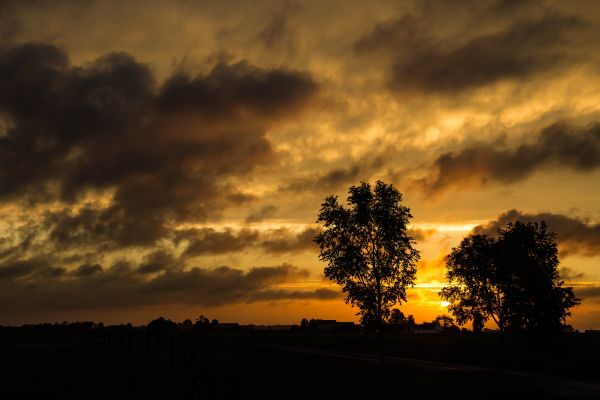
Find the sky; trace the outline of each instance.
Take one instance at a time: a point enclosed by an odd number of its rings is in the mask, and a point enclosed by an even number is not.
[[[345,304],[340,288],[326,281],[313,237],[320,229],[315,220],[324,197],[335,194],[344,202],[349,186],[381,179],[399,189],[413,216],[410,227],[421,253],[416,282],[401,309],[421,322],[446,312],[437,294],[445,282],[444,257],[470,232],[493,232],[512,220],[546,221],[559,243],[561,277],[583,300],[567,321],[578,329],[600,329],[600,3],[593,1],[434,0],[394,1],[35,1],[0,1],[0,325],[73,320],[145,323],[160,315],[179,321],[203,315],[225,322],[289,325],[307,317],[357,321],[356,310]]]

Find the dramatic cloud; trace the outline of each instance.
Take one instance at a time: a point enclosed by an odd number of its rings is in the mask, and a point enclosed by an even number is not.
[[[217,231],[211,228],[202,228],[177,231],[175,238],[176,243],[186,239],[188,243],[182,257],[192,257],[210,254],[220,254],[243,251],[254,248],[258,248],[267,253],[273,254],[296,253],[307,250],[316,249],[313,239],[320,229],[315,228],[306,228],[298,233],[286,228],[281,228],[262,231],[247,229],[236,231],[229,229],[222,231]]]
[[[316,245],[313,240],[316,235],[321,231],[317,228],[307,228],[298,234],[290,234],[290,230],[283,228],[273,231],[262,243],[262,247],[266,252],[278,254],[285,253],[292,253],[305,250],[313,249],[317,249]]]
[[[33,259],[19,260],[4,263],[0,269],[0,279],[5,280],[15,279],[49,269],[47,260],[31,258]]]
[[[85,277],[90,276],[95,274],[99,274],[103,272],[103,267],[99,264],[81,264],[77,269],[72,272],[75,276],[81,277]],[[141,272],[144,266],[141,266],[140,268]]]
[[[321,288],[311,291],[297,291],[277,290],[273,290],[258,292],[251,297],[250,301],[262,301],[285,300],[308,300],[313,299],[324,300],[339,299],[344,297],[343,292],[325,288]]]
[[[90,246],[99,249],[113,249],[119,247],[135,245],[151,245],[168,234],[169,230],[165,224],[164,215],[159,213],[153,213],[151,209],[144,213],[138,212],[128,212],[115,205],[104,208],[99,208],[87,205],[75,212],[67,208],[59,212],[47,213],[44,220],[44,227],[49,230],[49,239],[56,245],[57,249],[65,250],[69,248]]]
[[[320,195],[327,195],[342,188],[346,188],[351,184],[355,184],[361,181],[367,181],[370,175],[384,165],[384,158],[390,156],[384,152],[380,153],[368,154],[355,161],[348,160],[346,166],[336,167],[324,172],[319,172],[307,174],[288,181],[278,187],[281,193],[293,192],[297,193],[308,192],[318,193]]]
[[[182,239],[187,236],[189,243],[183,255],[187,257],[198,256],[208,254],[220,254],[241,251],[255,244],[259,239],[259,232],[251,230],[243,230],[239,232],[235,232],[230,229],[220,232],[210,228],[196,229],[179,232],[178,237]]]
[[[522,180],[541,169],[554,168],[570,169],[583,172],[594,170],[600,166],[600,124],[594,124],[581,129],[563,124],[553,124],[543,129],[531,142],[510,148],[503,142],[478,143],[470,145],[460,151],[442,154],[435,160],[428,175],[417,182],[429,194],[439,193],[452,188],[462,188],[470,186],[481,186],[495,182],[508,184]]]
[[[563,256],[574,254],[593,257],[600,255],[600,224],[592,224],[585,221],[559,214],[547,213],[530,214],[521,212],[513,209],[502,214],[495,220],[474,228],[474,233],[495,235],[499,228],[505,228],[508,223],[518,220],[525,222],[538,222],[545,221],[550,231],[556,233],[560,251]]]
[[[100,208],[89,206],[76,212],[68,208],[47,218],[49,224],[54,223],[52,238],[63,242],[80,241],[91,235],[101,242],[110,240],[120,245],[151,245],[166,234],[169,221],[203,220],[242,198],[227,179],[247,175],[255,166],[269,164],[276,155],[264,134],[272,122],[299,111],[317,91],[317,85],[308,74],[280,69],[261,69],[244,62],[233,64],[219,63],[206,74],[192,75],[181,72],[174,75],[157,89],[150,67],[125,53],[110,53],[83,67],[70,66],[66,52],[56,46],[39,43],[28,43],[0,51],[0,113],[7,122],[8,131],[0,137],[0,201],[22,197],[36,203],[58,199],[69,203],[88,191],[106,191],[113,193],[111,204]]]
[[[281,186],[282,191],[300,192],[307,191],[314,191],[326,193],[337,189],[351,182],[355,182],[359,180],[362,173],[364,173],[358,165],[353,165],[346,168],[336,168],[329,171],[324,174],[314,174],[296,179]]]
[[[24,273],[25,268],[12,269],[8,266],[0,267],[0,308],[5,315],[23,312],[33,313],[48,310],[107,309],[118,307],[131,307],[161,304],[182,304],[210,306],[258,301],[294,299],[330,299],[340,295],[327,287],[307,291],[276,289],[277,285],[307,279],[308,271],[288,264],[278,266],[252,268],[247,271],[224,266],[212,269],[195,267],[185,270],[167,266],[148,267],[152,261],[165,256],[154,256],[136,268],[131,263],[119,262],[106,269],[98,265],[86,265],[79,268],[72,274],[39,274],[40,265],[33,266],[33,261]],[[148,273],[160,270],[163,272],[152,278],[148,278]]]
[[[63,226],[58,229],[56,224],[50,224],[50,229],[34,225],[0,242],[0,278],[17,278],[32,275],[60,275],[67,272],[70,277],[86,277],[106,272],[102,266],[102,258],[123,249],[110,241],[110,229],[104,232],[105,226],[86,225],[76,225],[79,230],[71,231]],[[284,228],[261,230],[244,228],[237,230],[229,228],[222,230],[211,228],[199,228],[177,229],[170,232],[168,236],[161,239],[161,246],[150,247],[150,251],[126,255],[127,262],[140,264],[137,270],[140,274],[151,274],[174,270],[183,271],[191,265],[190,261],[196,257],[205,256],[215,256],[249,251],[275,256],[295,254],[316,249],[313,239],[319,229],[310,227],[300,231]]]
[[[174,255],[167,251],[163,250],[157,250],[149,254],[148,254],[138,268],[138,272],[143,274],[147,274],[178,269],[182,269],[184,265],[180,262],[177,259]]]
[[[181,223],[201,221],[218,216],[222,210],[253,198],[237,190],[231,179],[245,177],[257,166],[272,163],[277,156],[265,134],[272,125],[302,110],[319,89],[309,74],[281,68],[262,69],[243,61],[231,64],[220,62],[203,75],[179,71],[158,86],[151,68],[125,53],[109,53],[84,66],[72,66],[64,49],[45,43],[27,43],[0,49],[0,115],[3,131],[0,135],[0,203],[25,201],[32,205],[59,204],[62,208],[50,208],[4,238],[0,246],[0,273],[4,303],[16,309],[48,309],[97,308],[174,303],[213,305],[245,301],[278,283],[305,277],[306,272],[287,265],[245,271],[228,267],[213,269],[192,268],[184,261],[193,256],[233,252],[261,244],[258,231],[220,232],[208,228],[183,231],[174,227]],[[155,248],[144,256],[135,255],[104,269],[101,257],[131,246]],[[159,241],[175,244],[188,240],[182,256],[156,247]],[[300,245],[290,236],[290,251]],[[99,198],[81,205],[81,198]],[[277,292],[276,298],[285,297],[284,292]]]
[[[215,66],[208,75],[192,77],[186,74],[177,74],[168,80],[163,86],[159,100],[159,104],[166,109],[179,111],[188,109],[202,113],[205,118],[212,119],[231,118],[231,113],[235,114],[249,112],[270,118],[288,115],[293,112],[317,91],[317,85],[308,74],[276,69],[266,70],[254,67],[245,62],[230,65],[221,63]]]
[[[534,75],[557,67],[573,60],[570,51],[584,25],[583,21],[577,17],[559,15],[549,11],[538,18],[527,13],[529,7],[511,7],[514,12],[506,13],[507,2],[492,1],[480,6],[474,4],[468,5],[472,11],[465,22],[477,26],[477,19],[488,19],[493,12],[496,21],[490,21],[491,27],[508,16],[514,21],[516,13],[527,17],[504,25],[489,33],[484,29],[472,32],[465,32],[462,36],[468,39],[463,42],[452,36],[438,37],[432,34],[431,24],[437,22],[431,17],[438,15],[427,8],[438,6],[422,2],[422,9],[416,16],[410,14],[397,19],[378,24],[355,44],[355,49],[360,53],[388,52],[392,59],[389,87],[398,92],[452,93],[479,87],[508,79],[522,80]],[[468,7],[462,7],[455,3],[450,7],[442,2],[441,8],[448,7],[448,12],[465,12]]]

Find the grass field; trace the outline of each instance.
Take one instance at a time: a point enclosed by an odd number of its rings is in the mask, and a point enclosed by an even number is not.
[[[377,337],[352,334],[267,333],[211,333],[196,335],[178,332],[161,338],[121,332],[101,337],[30,337],[11,342],[5,340],[0,348],[2,363],[0,379],[0,399],[116,399],[120,398],[161,399],[216,398],[221,399],[290,398],[295,399],[344,398],[355,399],[403,396],[502,399],[511,398],[600,398],[600,369],[596,359],[600,349],[600,336],[573,335],[550,339],[501,336],[492,334],[398,335],[385,337],[383,364],[380,359]],[[196,357],[190,361],[185,349]]]

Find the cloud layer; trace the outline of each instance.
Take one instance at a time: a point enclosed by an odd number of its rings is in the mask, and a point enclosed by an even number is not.
[[[501,141],[471,144],[456,152],[444,153],[436,158],[430,168],[429,174],[418,180],[418,184],[429,194],[435,194],[452,189],[483,186],[494,183],[511,183],[523,180],[537,171],[554,168],[563,170],[567,169],[582,172],[588,172],[600,167],[600,124],[594,124],[581,128],[557,123],[546,127],[536,134],[533,139],[512,147]]]
[[[321,288],[314,290],[273,289],[275,285],[307,279],[308,271],[288,264],[270,267],[256,267],[246,271],[225,266],[211,269],[195,267],[184,270],[168,263],[164,264],[154,259],[137,266],[126,262],[118,262],[105,269],[99,265],[83,265],[71,273],[61,269],[52,270],[41,260],[31,260],[26,264],[4,266],[0,275],[0,308],[6,317],[25,313],[41,315],[45,311],[83,310],[123,308],[158,305],[180,304],[210,307],[256,301],[308,299],[327,299],[339,297],[339,293],[333,289]],[[149,273],[156,274],[148,278]]]
[[[500,215],[497,219],[475,228],[473,233],[495,235],[499,228],[505,228],[508,223],[518,220],[525,222],[538,222],[545,221],[550,231],[556,233],[561,255],[565,256],[577,254],[590,257],[600,255],[600,224],[591,223],[575,218],[564,215],[551,213],[525,213],[514,209]]]
[[[585,33],[585,22],[577,16],[561,15],[551,8],[542,7],[542,3],[497,1],[463,3],[461,7],[453,2],[438,2],[434,4],[425,1],[417,3],[416,12],[376,24],[371,31],[360,38],[353,46],[358,53],[381,58],[389,63],[389,88],[397,93],[435,93],[449,95],[482,87],[507,80],[521,81],[550,70],[559,69],[573,62],[573,47],[590,38]],[[474,28],[470,31],[462,31],[457,35],[436,33],[431,25],[445,23],[437,19],[453,14],[459,22],[457,26],[462,28],[469,26]],[[481,26],[487,22],[488,26]]]
[[[67,54],[55,45],[28,43],[3,50],[0,54],[0,111],[9,128],[0,138],[0,201],[21,198],[33,203],[55,201],[74,202],[89,191],[104,191],[113,195],[109,206],[99,208],[90,206],[76,212],[68,208],[47,218],[48,223],[54,223],[53,237],[68,239],[85,234],[98,236],[98,241],[111,240],[120,245],[149,245],[165,235],[168,221],[205,220],[209,213],[215,215],[229,205],[242,202],[247,198],[229,182],[229,178],[244,177],[257,166],[272,163],[277,156],[264,134],[272,122],[299,111],[316,92],[319,87],[308,74],[285,70],[267,70],[254,67],[245,62],[215,65],[208,73],[195,75],[178,72],[157,88],[150,67],[125,53],[109,53],[82,68],[70,65]]]

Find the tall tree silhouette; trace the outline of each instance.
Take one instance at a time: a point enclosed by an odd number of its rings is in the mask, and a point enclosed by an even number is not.
[[[346,302],[358,307],[362,323],[369,326],[376,326],[380,333],[384,319],[388,317],[392,306],[401,301],[406,301],[406,288],[414,284],[416,273],[416,263],[420,256],[413,238],[408,235],[407,225],[412,216],[409,209],[401,204],[402,194],[390,184],[377,181],[373,189],[368,183],[363,182],[359,185],[350,187],[347,201],[348,209],[338,203],[337,196],[328,196],[323,203],[317,221],[324,223],[324,230],[313,239],[320,246],[320,259],[328,263],[324,270],[325,276],[342,286],[343,290],[347,295]]]
[[[478,326],[490,318],[494,320],[501,331],[558,331],[563,328],[566,317],[570,315],[570,309],[582,301],[574,296],[572,287],[563,287],[564,282],[559,280],[558,267],[559,263],[556,238],[555,233],[549,232],[545,223],[524,223],[518,221],[498,230],[498,238],[485,235],[470,235],[463,239],[460,245],[452,251],[446,258],[447,275],[450,285],[440,292],[441,298],[451,302],[449,309],[461,324],[471,320]]]

